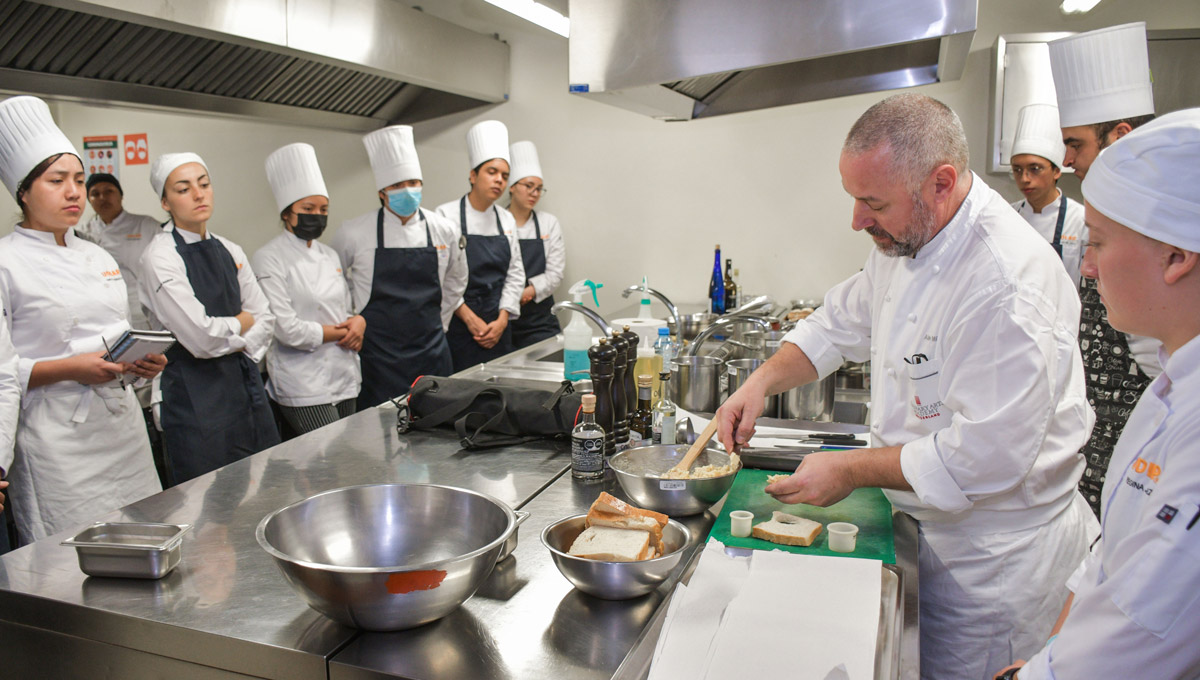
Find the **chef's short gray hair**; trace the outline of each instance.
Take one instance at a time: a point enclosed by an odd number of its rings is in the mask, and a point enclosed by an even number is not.
[[[914,93],[902,93],[887,98],[870,107],[853,125],[844,143],[843,152],[856,155],[874,150],[885,144],[892,150],[892,178],[904,184],[906,190],[915,191],[936,167],[947,164],[954,166],[960,177],[968,172],[969,156],[967,140],[961,121],[955,112],[943,103],[925,95]]]

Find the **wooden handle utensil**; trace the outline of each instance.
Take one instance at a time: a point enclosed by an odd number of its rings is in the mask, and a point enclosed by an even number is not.
[[[714,417],[691,446],[685,455],[669,472],[679,472],[686,473],[715,434],[718,427],[718,421]]]

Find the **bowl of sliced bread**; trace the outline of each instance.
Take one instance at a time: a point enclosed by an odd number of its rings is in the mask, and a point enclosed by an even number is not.
[[[630,599],[650,593],[667,579],[678,564],[691,538],[689,530],[683,525],[660,513],[635,507],[603,491],[586,514],[564,518],[546,527],[542,532],[541,539],[561,573],[578,589],[592,596],[610,600]]]

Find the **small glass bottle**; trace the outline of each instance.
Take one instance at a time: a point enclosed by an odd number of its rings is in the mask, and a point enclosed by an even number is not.
[[[598,479],[604,475],[605,431],[596,421],[595,411],[596,407],[596,395],[590,393],[582,396],[582,414],[579,422],[571,432],[572,478],[585,480]]]
[[[676,425],[676,406],[671,400],[669,394],[669,387],[670,373],[665,371],[660,373],[661,389],[661,395],[653,410],[652,429],[652,436],[654,444],[675,445]]]
[[[650,445],[653,440],[653,413],[651,409],[652,375],[639,375],[637,379],[638,395],[636,409],[630,419],[630,448]]]

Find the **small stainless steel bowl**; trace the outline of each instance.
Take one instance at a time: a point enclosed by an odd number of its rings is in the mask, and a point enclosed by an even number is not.
[[[516,530],[516,518],[510,507],[492,497],[469,490],[445,486],[416,484],[383,484],[348,487],[321,493],[268,514],[259,524],[255,535],[261,547],[274,558],[285,578],[313,608],[346,625],[369,630],[384,631],[408,629],[444,617],[472,595],[492,571],[504,545]]]
[[[576,588],[590,595],[609,600],[631,599],[652,592],[667,579],[678,564],[691,538],[691,531],[677,521],[669,520],[663,531],[664,556],[652,559],[630,562],[612,562],[589,559],[570,555],[568,551],[575,540],[585,528],[586,515],[577,515],[562,519],[546,527],[541,534],[541,540],[549,550],[557,568]]]
[[[702,513],[723,498],[732,486],[737,471],[720,477],[701,479],[669,480],[655,476],[668,470],[682,459],[690,446],[683,444],[640,447],[620,452],[612,457],[610,464],[623,491],[640,506],[673,516],[684,516]],[[725,452],[709,447],[703,451],[692,468],[710,464],[727,465],[730,459]]]

